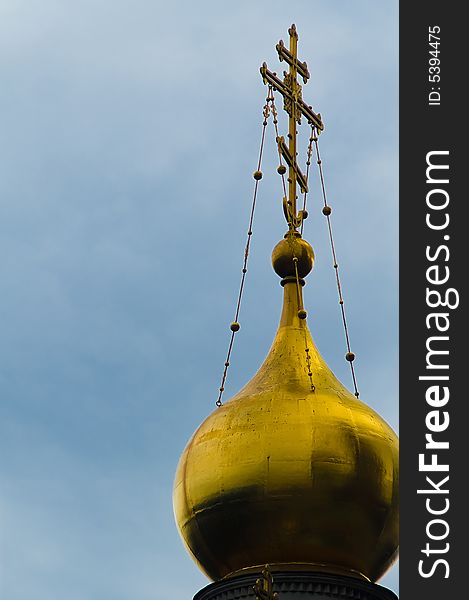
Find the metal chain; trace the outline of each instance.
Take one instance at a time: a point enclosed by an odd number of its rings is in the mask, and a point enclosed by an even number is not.
[[[328,205],[327,200],[324,177],[321,158],[319,150],[318,139],[318,134],[316,130],[313,136],[313,141],[315,145],[323,198],[324,205],[322,211],[326,217],[333,260],[333,267],[335,271],[336,281],[341,312],[346,342],[347,352],[345,356],[350,365],[351,372],[354,388],[355,395],[358,399],[359,395],[355,371],[353,363],[355,359],[355,355],[351,350],[350,339],[349,335],[344,302],[339,273],[339,266],[337,260],[330,216],[333,209]]]
[[[306,170],[305,178],[307,183],[308,183],[309,174],[311,162],[313,147],[313,142],[315,137],[314,132],[315,131],[313,126],[311,126],[311,133],[310,137],[307,151]],[[307,218],[308,214],[306,210],[307,198],[307,192],[305,189],[303,199],[303,206],[302,210],[303,216],[301,223],[300,234],[303,235],[304,221]]]
[[[269,90],[263,110],[263,114],[262,133],[257,168],[253,175],[255,183],[246,242],[242,272],[234,320],[230,325],[231,335],[220,386],[218,398],[216,402],[217,407],[222,406],[222,397],[224,390],[232,351],[236,332],[240,330],[240,325],[238,321],[245,282],[251,239],[253,233],[252,229],[259,181],[262,177],[261,167],[265,138],[265,133],[268,119],[272,111],[270,105],[273,101],[273,93],[272,86],[269,86]]]
[[[284,197],[287,198],[286,184],[285,179],[286,167],[283,163],[283,158],[279,147],[277,143],[277,147],[279,158],[279,165],[276,171],[281,175]],[[275,130],[276,140],[279,138],[278,119],[278,112],[275,105],[275,101],[272,95],[272,106],[273,122]],[[292,227],[292,223],[288,222],[289,229],[293,228]]]
[[[298,270],[298,258],[294,255],[293,260],[295,269],[296,287],[297,292],[298,308],[298,316],[300,320],[306,319],[307,313],[303,305],[302,298],[301,287]],[[311,391],[315,392],[315,387],[313,379],[313,375],[311,367],[311,361],[310,350],[308,346],[307,337],[307,331],[304,327],[304,335],[305,349],[306,361],[308,369],[308,375],[310,382]]]
[[[307,342],[306,328],[304,332],[305,342],[305,351],[308,370],[308,376],[310,379],[311,391],[315,391],[315,386],[313,380],[313,376],[311,366],[311,360],[310,351]],[[311,163],[312,151],[312,146],[314,139],[314,127],[311,127],[311,134],[309,141],[307,152],[306,170],[305,177],[307,184],[309,177],[309,172]],[[304,220],[308,215],[306,211],[307,195],[307,191],[305,190],[303,198],[303,209],[302,207],[303,217],[301,223],[300,234],[302,237],[304,224]],[[300,285],[297,266],[298,260],[295,256],[294,260],[298,294],[300,293],[299,285]],[[302,305],[299,311],[299,317],[306,318],[307,314]],[[301,313],[301,308],[304,311]]]
[[[257,168],[253,175],[255,180],[255,184],[244,256],[243,267],[234,320],[230,325],[231,335],[219,390],[219,395],[216,403],[217,407],[221,406],[236,332],[241,328],[238,321],[246,277],[251,238],[253,233],[252,229],[259,181],[262,177],[261,166],[268,118],[272,114],[276,137],[279,138],[278,123],[278,112],[276,108],[272,86],[269,86],[268,94],[266,98],[266,103],[263,108],[263,118],[261,140]],[[327,201],[324,177],[318,142],[318,133],[313,125],[307,151],[306,172],[305,178],[307,182],[311,163],[313,143],[315,145],[324,206],[322,212],[326,216],[339,300],[346,342],[347,352],[345,356],[350,365],[355,394],[359,398],[356,375],[353,363],[355,355],[351,350],[350,341],[337,259],[330,217],[332,210]],[[303,307],[298,270],[298,259],[295,255],[293,259],[295,270],[298,301],[298,315],[301,319],[305,319],[307,314]],[[312,391],[316,390],[312,376],[310,350],[307,344],[306,329],[305,332],[305,349],[308,372]],[[279,158],[279,166],[277,170],[282,178],[284,197],[287,197],[285,177],[286,168],[282,161],[282,155],[278,148]],[[303,215],[307,214],[306,210],[307,194],[305,190],[303,198]],[[302,219],[300,233],[302,236],[304,223]],[[288,223],[290,230],[293,224]]]

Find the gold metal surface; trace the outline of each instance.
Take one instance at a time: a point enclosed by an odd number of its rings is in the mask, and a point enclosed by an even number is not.
[[[295,277],[296,273],[294,259],[297,258],[297,266],[299,277],[304,278],[311,272],[314,262],[314,252],[310,244],[305,240],[301,238],[299,232],[289,231],[285,236],[274,248],[272,252],[272,265],[275,272],[282,278],[289,277]]]
[[[272,569],[299,569],[337,573],[376,581],[396,559],[398,546],[398,439],[386,422],[368,406],[356,398],[337,380],[320,355],[312,339],[305,320],[298,318],[298,311],[302,305],[301,291],[290,277],[284,280],[284,304],[279,327],[268,356],[253,379],[234,397],[211,414],[193,435],[179,461],[174,488],[174,508],[177,524],[187,549],[202,570],[215,580],[270,563]],[[311,392],[305,343],[308,348],[314,388]]]

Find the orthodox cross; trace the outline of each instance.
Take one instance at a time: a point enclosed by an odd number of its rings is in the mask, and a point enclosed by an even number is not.
[[[273,591],[273,578],[268,566],[267,564],[265,568],[262,572],[262,578],[257,579],[253,589],[256,594],[256,600],[278,600],[279,597],[277,593]]]
[[[288,198],[284,198],[284,210],[290,229],[295,229],[300,226],[303,218],[302,212],[298,213],[296,204],[297,196],[297,182],[299,185],[302,193],[306,193],[308,189],[306,178],[301,171],[297,163],[296,137],[297,135],[296,124],[301,122],[302,114],[318,135],[324,128],[320,114],[313,111],[312,107],[306,104],[302,99],[301,85],[297,82],[297,74],[302,77],[305,85],[310,77],[306,62],[299,62],[297,54],[298,35],[294,23],[288,31],[290,38],[290,49],[286,48],[282,40],[275,46],[280,60],[289,63],[289,72],[284,71],[284,78],[283,82],[272,72],[268,69],[265,61],[260,69],[264,84],[268,84],[281,93],[284,99],[284,109],[289,116],[288,146],[283,136],[277,137],[277,141],[279,153],[283,157],[289,168],[288,181],[289,186],[288,193]]]

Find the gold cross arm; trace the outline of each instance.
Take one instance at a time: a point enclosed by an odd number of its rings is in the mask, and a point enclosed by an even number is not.
[[[294,66],[296,59],[296,67],[299,75],[303,78],[303,82],[306,84],[310,76],[306,62],[299,62],[293,55],[285,46],[282,39],[276,46],[280,61],[285,60],[290,66]]]
[[[267,64],[264,62],[260,69],[264,84],[268,84],[270,85],[285,97],[292,101],[293,97],[291,90],[273,73],[267,68]],[[296,101],[299,109],[310,125],[312,125],[320,131],[324,131],[324,126],[321,115],[320,113],[315,113],[311,106],[309,106],[301,99]]]
[[[276,139],[278,146],[279,150],[289,167],[293,168],[295,172],[297,180],[300,186],[301,192],[308,192],[308,187],[306,178],[301,171],[295,159],[291,155],[288,147],[286,144],[283,136],[281,136]]]

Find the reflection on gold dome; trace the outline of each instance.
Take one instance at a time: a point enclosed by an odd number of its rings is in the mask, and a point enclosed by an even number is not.
[[[269,563],[273,569],[298,569],[342,574],[377,581],[396,559],[398,544],[398,439],[386,422],[368,406],[356,398],[337,380],[320,355],[311,337],[306,321],[297,316],[302,305],[301,292],[293,277],[283,271],[284,304],[279,327],[268,356],[253,379],[235,396],[212,413],[192,436],[180,460],[175,480],[174,507],[178,527],[188,550],[201,569],[214,580]],[[285,263],[289,245],[283,243],[273,252],[274,267]],[[305,275],[311,268],[313,254],[302,245]]]

